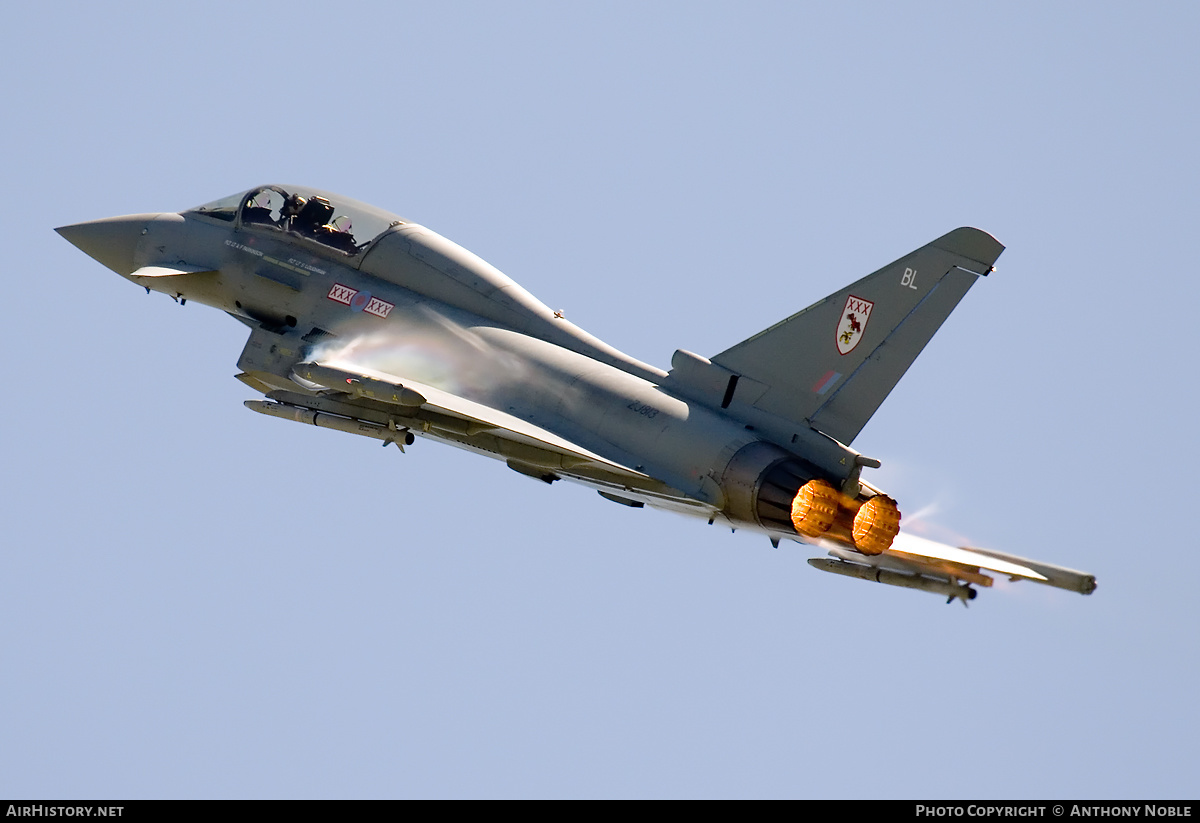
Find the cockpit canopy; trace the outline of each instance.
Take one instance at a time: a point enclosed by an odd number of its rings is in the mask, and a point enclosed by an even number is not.
[[[267,185],[203,205],[188,211],[245,227],[266,228],[302,237],[351,256],[357,255],[388,229],[405,221],[396,215],[359,202],[317,190],[291,186]]]

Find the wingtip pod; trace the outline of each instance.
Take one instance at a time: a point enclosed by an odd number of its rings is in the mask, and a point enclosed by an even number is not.
[[[977,262],[980,266],[979,274],[985,275],[992,270],[996,261],[1006,247],[988,233],[974,227],[960,227],[935,240],[931,245]]]
[[[969,583],[989,588],[993,583],[992,574],[1000,574],[1014,581],[1021,579],[1087,595],[1096,589],[1095,575],[987,549],[957,547],[901,532],[890,550],[878,555],[870,555],[825,542],[831,558],[813,558],[808,561],[814,568],[846,576],[942,594],[948,597],[975,597]]]
[[[1092,594],[1097,589],[1097,583],[1094,575],[1076,570],[992,550],[975,547],[963,547],[963,550],[997,560],[1026,566],[1045,578],[1042,583],[1058,588],[1086,595]]]

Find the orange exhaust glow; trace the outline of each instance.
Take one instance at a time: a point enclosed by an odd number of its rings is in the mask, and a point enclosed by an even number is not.
[[[793,500],[791,512],[791,520],[794,527],[799,534],[810,537],[819,537],[827,532],[837,516],[839,500],[839,493],[828,483],[819,479],[813,479],[800,488]]]
[[[861,553],[868,555],[880,555],[889,548],[899,530],[901,515],[894,500],[886,495],[877,495],[864,502],[854,518],[852,534],[855,546]]]

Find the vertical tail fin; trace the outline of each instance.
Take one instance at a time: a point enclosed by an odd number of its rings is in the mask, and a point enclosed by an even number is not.
[[[739,403],[806,425],[849,445],[975,281],[990,271],[1004,247],[988,233],[972,228],[958,228],[711,359],[711,363],[731,374],[720,403],[735,415]]]

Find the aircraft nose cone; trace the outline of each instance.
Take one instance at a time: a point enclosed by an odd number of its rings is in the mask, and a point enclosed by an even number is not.
[[[139,241],[147,225],[158,214],[137,214],[103,219],[59,227],[55,231],[86,254],[121,275],[127,275],[136,270],[135,255]]]

